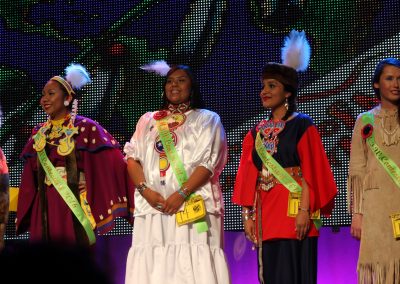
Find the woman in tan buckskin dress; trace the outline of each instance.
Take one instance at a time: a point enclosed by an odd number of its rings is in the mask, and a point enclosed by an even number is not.
[[[357,269],[358,275],[358,283],[400,283],[400,239],[395,238],[391,215],[400,213],[400,187],[396,183],[396,173],[390,175],[377,158],[367,142],[367,138],[374,134],[376,144],[383,153],[393,161],[397,166],[398,172],[400,163],[400,117],[399,113],[400,103],[400,59],[388,58],[383,60],[377,65],[373,79],[373,86],[375,93],[380,101],[379,105],[358,117],[354,128],[351,149],[348,183],[349,210],[353,214],[351,229],[351,233],[355,238],[360,239],[360,250]],[[372,115],[374,122],[369,124],[363,118],[367,115]],[[400,183],[400,178],[398,174],[397,179]],[[400,221],[399,219],[398,227],[400,230]]]

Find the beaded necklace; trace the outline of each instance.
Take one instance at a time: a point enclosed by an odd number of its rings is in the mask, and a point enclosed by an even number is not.
[[[38,152],[42,151],[45,147],[46,143],[53,146],[57,146],[57,153],[62,156],[65,156],[71,153],[75,146],[75,142],[72,136],[78,133],[78,127],[75,127],[71,119],[71,115],[67,114],[63,119],[55,120],[49,120],[45,122],[35,135],[35,142],[33,146],[36,151]],[[57,139],[60,138],[57,145],[54,141],[54,139]],[[64,127],[63,123],[68,120],[68,124]]]
[[[272,155],[277,152],[277,146],[279,142],[278,134],[282,132],[286,124],[286,122],[282,120],[277,121],[269,120],[262,120],[257,126],[256,130],[260,132],[263,140],[263,143],[267,151]]]

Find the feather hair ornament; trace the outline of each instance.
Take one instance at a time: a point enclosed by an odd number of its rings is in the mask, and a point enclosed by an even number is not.
[[[78,90],[80,89],[88,83],[92,82],[91,81],[89,74],[85,68],[85,67],[79,64],[70,64],[65,70],[66,75],[65,78],[71,85],[73,89]]]
[[[282,63],[287,66],[293,67],[296,71],[305,71],[309,64],[311,52],[311,49],[306,37],[304,30],[300,32],[295,30],[292,30],[289,35],[285,38],[284,42],[284,46],[282,48]]]
[[[159,61],[154,61],[150,63],[140,67],[141,69],[146,71],[155,73],[161,76],[166,76],[169,71],[171,68],[167,63],[166,61],[162,60],[157,60]]]

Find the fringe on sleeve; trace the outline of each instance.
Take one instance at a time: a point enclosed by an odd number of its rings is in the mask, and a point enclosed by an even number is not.
[[[348,210],[350,214],[354,213],[358,213],[362,214],[363,212],[363,182],[361,177],[357,175],[350,175],[352,176],[348,176],[347,183],[347,200]]]

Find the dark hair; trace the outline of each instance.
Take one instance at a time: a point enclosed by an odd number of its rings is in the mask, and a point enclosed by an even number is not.
[[[297,111],[297,90],[290,86],[284,84],[284,89],[286,92],[290,92],[291,94],[292,95],[287,98],[288,105],[288,109],[282,120],[286,121],[293,113]]]
[[[389,65],[394,66],[398,68],[400,68],[400,60],[399,60],[395,58],[385,58],[377,64],[377,65],[374,72],[372,83],[375,94],[378,99],[381,100],[381,95],[379,89],[380,88],[375,88],[374,85],[375,83],[379,83],[379,81],[385,67]],[[397,106],[398,104],[398,120],[400,124],[400,101],[399,99]]]
[[[171,68],[167,74],[163,84],[163,92],[161,109],[167,109],[169,104],[169,102],[166,96],[165,87],[167,83],[169,76],[173,73],[178,70],[182,70],[185,71],[191,82],[190,99],[190,104],[191,108],[195,109],[198,108],[203,108],[204,104],[200,93],[198,82],[192,70],[189,66],[185,65],[176,65]]]
[[[263,68],[261,74],[261,80],[268,79],[274,79],[278,81],[283,84],[285,92],[290,92],[291,96],[287,98],[288,109],[284,116],[281,120],[287,120],[297,109],[297,99],[298,87],[299,83],[297,71],[293,68],[285,65],[273,62],[268,62]]]

